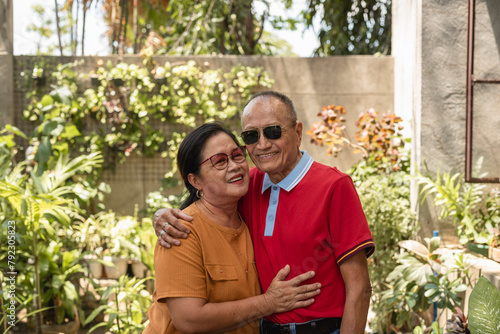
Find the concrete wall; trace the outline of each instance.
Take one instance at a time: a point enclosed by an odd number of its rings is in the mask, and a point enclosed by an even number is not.
[[[13,113],[13,7],[12,0],[0,0],[0,77],[2,81],[0,85],[0,99],[2,107],[0,110],[0,124],[11,124],[13,121],[12,117]]]
[[[356,119],[360,113],[372,107],[379,111],[393,110],[393,57],[356,56],[342,57],[310,58],[292,57],[288,58],[253,56],[249,57],[238,56],[199,57],[155,57],[158,63],[182,61],[193,59],[201,64],[208,62],[211,68],[229,68],[234,65],[260,66],[267,70],[275,81],[273,89],[284,93],[291,97],[295,104],[299,114],[299,118],[304,124],[303,149],[307,150],[316,160],[329,165],[334,165],[345,171],[361,156],[342,152],[337,159],[326,155],[326,148],[312,145],[306,131],[310,129],[313,123],[320,121],[317,115],[323,106],[333,104],[345,106],[347,110],[346,121],[350,135],[354,136]],[[169,167],[169,162],[159,157],[147,158],[132,156],[123,164],[116,165],[116,171],[105,173],[105,181],[111,185],[112,193],[107,197],[106,206],[122,214],[133,214],[134,204],[138,204],[140,210],[144,207],[144,198],[149,192],[158,190],[161,185],[161,179]],[[15,58],[15,74],[16,82],[14,118],[16,125],[29,134],[33,126],[22,120],[22,112],[28,102],[25,96],[26,91],[30,88],[30,81],[20,75],[23,69],[29,74],[34,62],[40,61],[40,57],[20,56]],[[64,63],[80,59],[86,60],[74,70],[87,72],[95,68],[98,58],[88,57],[48,57],[42,59],[47,63],[45,68],[50,68],[59,62]],[[105,62],[109,59],[115,62],[122,61],[130,63],[140,63],[141,59],[135,55],[122,57],[102,57]],[[90,85],[88,78],[81,78],[86,84]]]
[[[393,5],[393,55],[395,59],[395,114],[412,114],[412,160],[418,169],[422,170],[424,160],[432,171],[465,173],[466,117],[467,34],[468,22],[468,0],[394,0]],[[500,151],[497,146],[500,141],[500,115],[497,110],[500,103],[500,85],[475,85],[476,98],[474,106],[474,151],[473,158],[476,163],[482,155],[484,160],[481,172],[488,171],[490,177],[500,177]],[[476,78],[500,79],[500,3],[496,0],[476,0],[476,11],[475,72]],[[456,243],[454,227],[446,224],[438,225],[436,217],[438,213],[431,205],[424,205],[419,207],[419,217],[422,224],[422,236],[431,236],[433,230],[438,230],[446,243]],[[415,205],[418,189],[415,185],[412,190]]]
[[[423,168],[424,159],[432,173],[440,172],[465,173],[467,47],[468,13],[468,0],[393,0],[393,44],[395,92],[395,114],[412,116],[412,153],[413,171]],[[500,85],[478,84],[474,88],[475,99],[474,108],[473,161],[477,162],[484,156],[481,172],[489,171],[489,177],[500,177],[500,151],[497,146],[500,141],[500,114],[497,109],[500,104]],[[477,79],[500,79],[500,2],[496,0],[476,0],[476,14],[474,72]],[[420,237],[431,237],[433,230],[438,230],[443,244],[451,248],[458,243],[454,225],[438,221],[439,212],[430,201],[417,206],[418,187],[415,183],[412,188],[412,200],[417,209],[421,226]],[[479,271],[499,287],[498,264],[490,260],[469,256],[472,266],[471,272],[478,276]],[[439,320],[442,327],[452,315],[448,309]]]

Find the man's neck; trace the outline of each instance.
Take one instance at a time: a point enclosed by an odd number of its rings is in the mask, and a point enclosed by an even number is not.
[[[288,164],[287,165],[282,171],[277,173],[269,174],[268,175],[270,179],[274,184],[278,184],[280,182],[289,174],[290,174],[300,161],[303,155],[301,151],[299,150],[297,157],[294,161]]]

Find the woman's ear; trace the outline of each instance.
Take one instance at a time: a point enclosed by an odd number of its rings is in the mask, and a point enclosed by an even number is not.
[[[189,173],[187,176],[187,179],[190,184],[197,189],[199,189],[199,178],[195,175],[193,173]]]

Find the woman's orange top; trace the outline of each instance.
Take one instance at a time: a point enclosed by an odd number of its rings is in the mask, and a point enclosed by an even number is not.
[[[216,223],[203,214],[194,203],[183,211],[193,217],[193,222],[183,222],[191,231],[188,238],[182,241],[182,246],[168,249],[162,247],[157,243],[154,253],[155,273],[155,290],[153,294],[153,304],[148,313],[149,323],[143,334],[156,333],[180,333],[175,327],[170,316],[166,303],[166,298],[173,297],[193,297],[202,298],[211,303],[234,301],[261,294],[255,263],[253,247],[248,228],[244,222],[238,229],[229,228]],[[259,325],[256,321],[230,333],[259,333]]]

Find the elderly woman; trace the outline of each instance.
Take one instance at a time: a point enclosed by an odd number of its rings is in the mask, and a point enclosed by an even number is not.
[[[170,249],[155,245],[155,266],[156,270],[154,302],[148,313],[150,322],[143,333],[209,333],[218,332],[259,333],[259,319],[265,316],[311,305],[314,301],[313,297],[319,294],[320,284],[299,285],[314,276],[314,272],[308,272],[286,281],[290,269],[288,265],[279,271],[266,293],[261,294],[255,265],[252,241],[247,227],[237,210],[239,199],[247,193],[249,184],[249,169],[247,164],[245,147],[239,145],[234,135],[218,123],[207,123],[189,133],[180,146],[177,157],[177,164],[185,185],[190,195],[180,208],[194,218],[192,222],[184,222],[191,232],[183,246]]]

